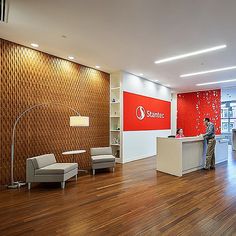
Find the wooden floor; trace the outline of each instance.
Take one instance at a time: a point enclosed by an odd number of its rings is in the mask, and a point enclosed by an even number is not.
[[[61,190],[59,184],[34,186],[30,192],[24,188],[19,190],[5,190],[0,192],[0,235],[38,235],[42,236],[65,235],[146,235],[236,235],[236,156],[232,155],[228,163],[220,164],[215,171],[199,171],[188,174],[181,178],[175,177],[161,173],[155,172],[155,158],[150,158],[118,166],[115,173],[103,172],[98,173],[95,177],[89,176],[80,177],[76,184],[73,180],[68,183],[65,190]]]

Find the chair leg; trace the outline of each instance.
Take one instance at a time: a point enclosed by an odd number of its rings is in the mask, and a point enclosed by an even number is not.
[[[31,188],[31,183],[28,183],[28,190],[32,189]]]
[[[75,175],[76,183],[78,179],[78,174]]]
[[[65,181],[61,182],[61,188],[64,189],[65,187]]]
[[[114,174],[115,169],[113,166],[112,171]]]
[[[93,175],[95,175],[95,169],[93,169]]]

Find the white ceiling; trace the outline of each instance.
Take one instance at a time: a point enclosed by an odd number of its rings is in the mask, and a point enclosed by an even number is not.
[[[0,37],[28,46],[33,42],[40,44],[39,50],[64,58],[70,55],[75,56],[75,61],[79,63],[93,67],[100,64],[102,71],[110,72],[124,70],[137,75],[142,72],[145,78],[152,80],[158,80],[163,84],[170,84],[173,89],[179,91],[190,91],[208,88],[216,88],[216,86],[196,87],[194,84],[236,78],[236,70],[227,71],[186,78],[179,78],[180,74],[188,73],[236,65],[236,32],[235,28],[236,18],[236,0],[103,0],[20,0],[10,0],[9,20],[8,24],[0,23]],[[227,48],[202,55],[162,64],[154,64],[155,60],[216,46],[221,44],[227,44]],[[225,84],[227,87],[236,85],[235,83]],[[66,38],[61,37],[66,34]]]

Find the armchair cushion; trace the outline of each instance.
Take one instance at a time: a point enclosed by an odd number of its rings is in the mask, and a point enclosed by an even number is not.
[[[101,147],[99,148],[91,148],[91,156],[106,155],[112,155],[112,148],[110,147]]]
[[[54,154],[46,154],[44,155],[39,156],[31,158],[30,158],[32,161],[33,165],[35,169],[39,169],[56,163],[56,160]]]
[[[65,174],[73,170],[78,168],[78,163],[54,163],[56,164],[52,164],[39,169],[36,169],[35,172],[36,175],[50,175]]]
[[[115,162],[115,157],[112,155],[101,155],[97,156],[91,156],[92,162],[94,163],[109,162]]]

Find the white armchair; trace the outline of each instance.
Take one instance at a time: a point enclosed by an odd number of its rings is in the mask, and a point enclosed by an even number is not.
[[[47,154],[43,155],[31,158],[28,158],[26,164],[26,181],[28,184],[28,189],[32,188],[31,187],[31,183],[36,182],[61,182],[61,186],[64,190],[65,186],[65,181],[74,176],[75,176],[77,181],[78,167],[78,163],[57,163],[54,154]]]
[[[114,173],[115,167],[115,158],[112,154],[112,148],[110,147],[101,147],[99,148],[91,148],[90,150],[91,154],[91,158],[92,164],[93,175],[95,175],[95,170],[97,169],[108,168],[112,168],[112,169]]]

